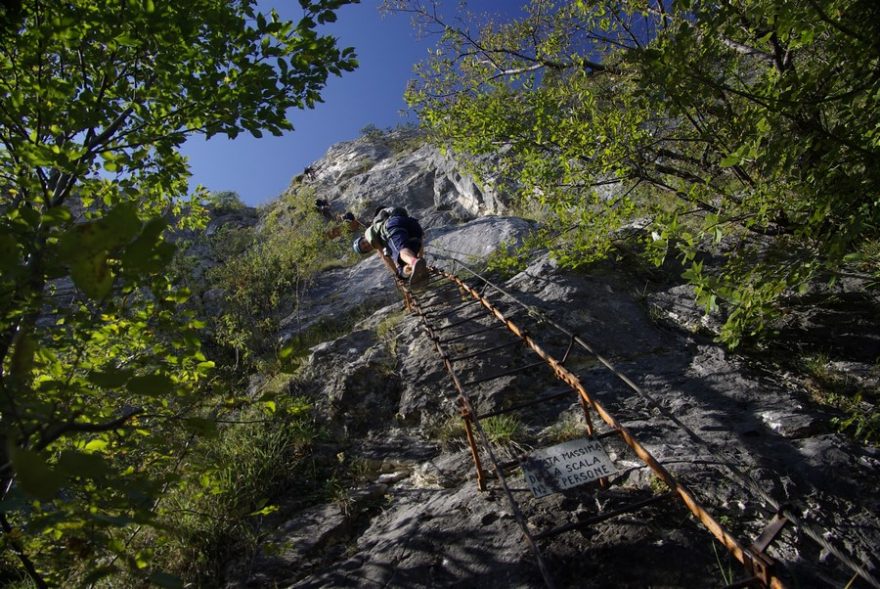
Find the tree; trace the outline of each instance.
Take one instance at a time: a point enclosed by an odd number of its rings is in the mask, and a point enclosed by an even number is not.
[[[415,1],[385,2],[391,9],[412,14],[427,31],[441,35],[436,55],[422,64],[407,96],[435,136],[452,148],[471,153],[500,153],[500,165],[490,175],[507,175],[520,184],[523,200],[542,206],[552,224],[567,230],[556,251],[562,262],[576,267],[608,254],[628,223],[640,225],[647,255],[659,264],[667,255],[676,255],[688,266],[685,275],[709,309],[722,305],[728,316],[722,336],[731,346],[768,328],[784,312],[792,294],[818,278],[832,280],[844,274],[877,283],[880,266],[880,200],[880,141],[880,49],[877,4],[858,0],[794,2],[747,0],[708,2],[577,1],[532,0],[524,18],[503,24],[471,15],[448,21],[433,3]],[[725,262],[719,269],[705,268],[699,251],[714,250]]]
[[[317,33],[317,25],[335,21],[335,10],[355,0],[300,0],[304,16],[296,23],[257,11],[255,0],[196,0],[184,3],[159,3],[152,0],[51,2],[28,0],[3,6],[0,51],[0,375],[0,434],[4,441],[0,467],[3,498],[0,516],[4,542],[38,587],[64,582],[65,575],[94,580],[125,563],[141,577],[172,586],[176,581],[150,568],[147,554],[132,554],[113,530],[134,524],[155,524],[153,507],[157,494],[174,482],[182,451],[193,437],[209,430],[199,386],[213,364],[199,351],[200,324],[178,308],[187,295],[164,276],[175,247],[165,239],[170,225],[192,224],[199,199],[186,203],[188,165],[177,149],[189,135],[279,134],[293,128],[285,116],[289,108],[314,108],[328,77],[357,67],[353,48],[339,49],[333,37]]]
[[[206,206],[218,212],[226,212],[243,209],[245,206],[237,192],[231,191],[210,192],[203,200]]]

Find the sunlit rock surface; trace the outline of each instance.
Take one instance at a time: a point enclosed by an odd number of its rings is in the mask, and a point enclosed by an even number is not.
[[[540,587],[543,579],[498,480],[490,474],[488,493],[477,491],[473,462],[459,425],[457,394],[417,316],[406,314],[387,269],[372,255],[352,266],[321,273],[281,324],[281,342],[328,327],[326,340],[312,347],[301,370],[290,378],[298,393],[309,397],[324,431],[314,459],[349,464],[359,476],[331,500],[305,504],[295,493],[271,498],[280,510],[254,523],[264,540],[258,552],[229,562],[227,587]],[[693,301],[693,291],[674,282],[650,287],[624,263],[606,263],[581,272],[564,271],[546,254],[509,279],[493,275],[494,282],[520,302],[506,304],[540,344],[561,358],[571,339],[535,318],[545,315],[585,340],[603,360],[576,348],[566,363],[593,396],[623,423],[668,469],[690,485],[709,509],[746,545],[758,536],[771,515],[760,495],[746,490],[725,465],[778,503],[793,502],[822,527],[829,541],[873,566],[880,541],[880,453],[837,432],[832,423],[837,414],[814,403],[804,382],[763,362],[728,352],[712,341],[719,318],[706,316]],[[447,156],[420,142],[410,130],[377,138],[364,138],[334,146],[315,166],[309,184],[330,201],[334,211],[367,216],[377,204],[403,205],[427,227],[426,254],[431,263],[469,278],[496,250],[518,244],[536,223],[506,215],[505,196],[479,186]],[[728,568],[741,580],[745,575],[719,550],[716,558],[711,537],[674,501],[540,541],[546,565],[557,587],[707,587],[724,585]],[[523,507],[522,522],[531,533],[585,520],[605,510],[649,497],[663,490],[656,477],[614,437],[602,441],[619,470],[606,490],[589,485],[535,500],[526,490],[520,470],[507,471],[512,492]],[[583,429],[581,407],[573,393],[517,413],[520,430],[515,442],[498,441],[493,448],[504,459],[553,443],[566,423]],[[488,411],[564,390],[548,369],[538,367],[473,387],[478,411]],[[826,554],[818,547],[800,549],[784,539],[771,554],[783,563],[792,587],[844,586],[851,575],[839,568],[817,571]],[[461,381],[534,360],[520,347],[499,356],[473,358],[454,364]],[[857,383],[874,383],[876,369],[861,359],[847,366]],[[469,338],[472,349],[488,349],[504,341],[500,329]],[[450,347],[457,354],[469,349],[463,344]],[[626,375],[638,389],[628,386],[618,375]],[[487,287],[491,299],[500,292]]]

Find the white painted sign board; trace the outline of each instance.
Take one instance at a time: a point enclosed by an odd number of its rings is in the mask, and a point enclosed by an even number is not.
[[[598,441],[581,438],[538,450],[529,455],[522,463],[524,478],[534,496],[538,498],[609,476],[617,472],[616,468]]]

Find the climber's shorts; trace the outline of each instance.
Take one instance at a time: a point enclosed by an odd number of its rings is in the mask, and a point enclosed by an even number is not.
[[[395,216],[388,219],[385,226],[386,230],[389,234],[388,245],[392,253],[392,258],[396,264],[402,265],[400,258],[400,251],[405,248],[409,249],[418,254],[422,247],[423,231],[416,219],[404,216]]]

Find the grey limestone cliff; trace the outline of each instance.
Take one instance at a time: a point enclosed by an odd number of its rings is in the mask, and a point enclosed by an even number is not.
[[[278,496],[279,512],[260,520],[261,550],[229,564],[228,587],[540,587],[544,583],[512,510],[493,476],[485,493],[477,490],[472,459],[457,423],[456,392],[417,316],[406,313],[386,269],[372,256],[351,267],[327,271],[307,291],[300,307],[283,322],[281,337],[290,337],[326,318],[360,316],[349,332],[316,345],[290,386],[310,396],[332,439],[314,451],[357,462],[361,476],[337,501],[306,506],[290,497]],[[592,354],[575,355],[569,364],[591,392],[675,474],[689,480],[703,499],[744,542],[756,537],[769,516],[767,499],[795,505],[824,535],[824,539],[870,569],[877,566],[876,546],[880,545],[880,453],[843,435],[832,426],[833,414],[812,402],[803,381],[751,358],[727,352],[690,321],[677,323],[670,316],[700,317],[688,293],[674,284],[646,294],[644,281],[622,265],[607,263],[579,273],[563,271],[545,254],[501,285],[525,304],[575,331],[645,394],[638,394]],[[426,252],[432,263],[466,276],[496,249],[521,240],[535,224],[509,215],[502,196],[478,185],[435,148],[420,144],[410,131],[336,145],[315,166],[313,183],[338,211],[365,212],[378,203],[399,203],[426,222]],[[558,587],[721,587],[734,566],[680,505],[655,505],[643,511],[574,530],[539,543]],[[658,491],[656,477],[613,439],[605,444],[618,469],[608,488],[583,487],[537,499],[525,492],[521,473],[509,473],[530,531],[583,521],[623,503],[644,499]],[[850,576],[823,547],[788,533],[773,551],[794,587],[842,586]],[[575,397],[558,397],[520,416],[517,437],[497,442],[497,453],[511,455],[548,445],[581,414]],[[476,387],[481,412],[559,391],[560,384],[547,370],[534,369]],[[476,358],[456,366],[463,378],[525,361],[519,351],[491,360]],[[538,321],[534,335],[561,356],[569,341]],[[470,339],[475,346],[491,348],[501,337],[491,332]],[[764,496],[728,476],[728,466],[744,475]]]

